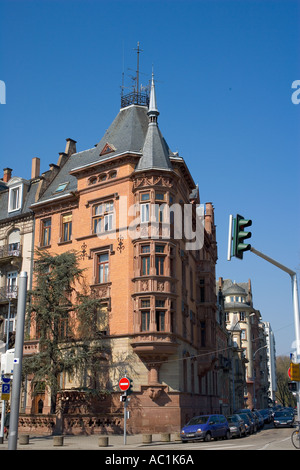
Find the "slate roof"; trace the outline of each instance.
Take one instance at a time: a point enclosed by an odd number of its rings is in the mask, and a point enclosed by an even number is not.
[[[237,295],[241,294],[242,295],[246,295],[246,291],[242,287],[235,283],[233,283],[230,287],[223,291],[223,295],[226,296],[232,294],[232,295],[237,294]]]
[[[195,187],[195,184],[187,168],[183,159],[171,151],[160,131],[156,119],[150,119],[154,116],[157,118],[159,114],[156,107],[156,103],[154,81],[152,76],[152,87],[151,91],[149,109],[146,105],[134,104],[121,108],[116,117],[101,139],[95,147],[70,155],[53,180],[39,199],[38,204],[42,202],[54,200],[68,195],[72,192],[77,190],[77,178],[71,172],[77,170],[109,160],[120,155],[129,154],[134,154],[140,157],[135,169],[136,172],[153,169],[168,171],[174,171],[172,162],[183,165],[185,169],[185,173],[189,179],[189,184],[192,192]],[[56,192],[59,185],[66,182],[69,182],[64,191]]]
[[[137,165],[136,171],[140,171],[152,169],[167,170],[173,170],[172,165],[169,158],[170,151],[156,123],[150,123],[148,127],[147,133],[142,151],[142,155]]]
[[[69,173],[73,170],[83,168],[93,164],[103,162],[119,155],[127,153],[134,153],[141,157],[137,165],[136,171],[143,170],[147,170],[152,168],[172,171],[172,165],[168,155],[173,155],[170,150],[157,125],[149,124],[148,110],[147,106],[132,105],[121,109],[118,114],[97,145],[93,148],[72,154],[67,160],[46,190],[40,198],[38,202],[44,202],[50,199],[52,200],[64,196],[77,189],[77,178]],[[65,190],[58,193],[55,192],[58,186],[65,182],[69,182]],[[112,151],[104,152],[106,145],[110,147]]]
[[[8,206],[9,188],[6,184],[1,181],[0,188],[0,223],[31,213],[33,213],[30,207],[34,201],[39,182],[37,181],[30,181],[28,186],[25,184],[26,192],[24,195],[23,203],[21,209],[13,212],[8,212]]]

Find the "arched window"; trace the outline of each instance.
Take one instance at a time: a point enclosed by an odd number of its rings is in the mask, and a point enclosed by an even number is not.
[[[15,229],[11,231],[8,236],[8,254],[11,255],[19,255],[20,249],[20,231],[19,229]]]

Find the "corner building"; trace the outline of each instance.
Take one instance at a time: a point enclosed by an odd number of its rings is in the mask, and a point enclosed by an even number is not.
[[[131,414],[126,426],[130,432],[176,432],[191,416],[211,412],[220,412],[220,400],[218,388],[216,320],[215,267],[217,256],[213,203],[205,203],[201,246],[187,249],[188,240],[184,228],[184,217],[178,225],[171,210],[169,220],[166,209],[174,204],[183,209],[185,204],[191,208],[189,221],[194,232],[196,224],[196,207],[200,204],[199,191],[183,158],[170,150],[159,129],[154,80],[152,79],[150,97],[135,92],[122,101],[122,108],[100,141],[94,148],[77,153],[75,140],[67,139],[66,151],[61,153],[57,164],[51,164],[49,171],[43,174],[35,202],[31,207],[35,215],[35,247],[55,253],[71,250],[79,251],[87,282],[95,296],[101,299],[101,311],[106,313],[107,321],[96,326],[105,334],[105,340],[111,348],[108,387],[113,392],[103,406],[102,412],[122,415],[123,409],[117,382],[125,372],[133,381],[133,393],[128,408]],[[72,382],[69,377],[62,377],[61,381],[64,392],[84,384]],[[28,389],[27,412],[32,412],[32,398]],[[34,349],[35,334],[32,330],[31,337],[31,354]],[[43,396],[44,414],[48,408],[47,396]],[[183,228],[181,237],[175,232]],[[121,364],[117,369],[114,362]]]

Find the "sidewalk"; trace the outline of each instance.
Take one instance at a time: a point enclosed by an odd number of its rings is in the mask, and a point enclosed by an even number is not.
[[[107,435],[108,439],[108,445],[106,446],[99,445],[99,438],[104,437],[104,435],[75,436],[69,435],[64,436],[63,441],[63,445],[58,446],[54,445],[54,436],[29,436],[29,444],[21,444],[19,435],[17,446],[17,450],[102,450],[107,450],[107,451],[131,449],[142,450],[150,450],[153,445],[162,445],[180,443],[177,435],[171,434],[170,441],[161,440],[163,439],[161,434],[152,434],[152,442],[147,443],[143,443],[143,435],[127,435],[126,444],[124,444],[124,435]],[[5,439],[4,443],[0,445],[0,450],[8,450],[8,440]]]

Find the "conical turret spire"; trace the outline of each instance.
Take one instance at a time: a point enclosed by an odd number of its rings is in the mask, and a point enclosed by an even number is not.
[[[152,71],[152,79],[148,112],[149,119],[148,128],[144,143],[142,150],[142,155],[137,165],[136,170],[137,171],[152,169],[167,170],[172,170],[172,166],[169,157],[168,148],[159,130],[157,122],[157,117],[159,113],[157,109],[155,89],[154,79],[154,75]]]
[[[152,80],[151,85],[150,98],[148,114],[150,121],[155,122],[159,113],[157,109],[156,98],[155,87],[154,78],[154,74],[152,70]]]

